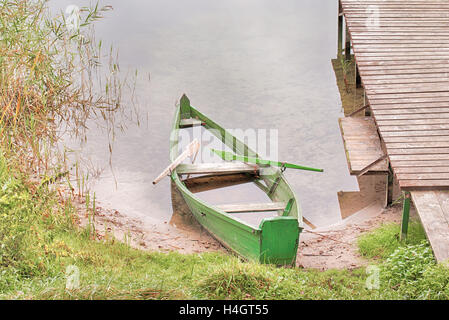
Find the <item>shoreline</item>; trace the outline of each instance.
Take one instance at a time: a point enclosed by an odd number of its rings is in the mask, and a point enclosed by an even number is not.
[[[296,268],[323,270],[338,269],[352,270],[366,265],[371,262],[359,254],[357,246],[357,241],[360,236],[377,228],[386,223],[399,223],[401,219],[401,206],[397,205],[384,209],[378,202],[374,203],[336,224],[313,229],[306,227],[300,235],[300,242],[296,262]],[[102,207],[101,202],[97,202],[94,222],[97,240],[112,240],[127,243],[133,248],[145,251],[165,253],[176,252],[183,254],[199,254],[207,252],[215,252],[233,255],[206,231],[201,227],[179,215],[169,222],[153,223],[146,223],[136,218],[127,217],[126,213],[122,213],[116,210]],[[72,202],[78,214],[78,226],[85,228],[89,222],[89,215],[86,210],[84,198],[76,196]]]

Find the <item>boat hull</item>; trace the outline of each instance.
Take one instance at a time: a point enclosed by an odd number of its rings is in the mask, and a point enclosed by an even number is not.
[[[255,228],[245,222],[229,216],[217,210],[195,197],[183,184],[174,173],[172,179],[194,217],[209,233],[226,247],[245,259],[262,263],[281,265],[291,265],[295,263],[298,246],[299,235],[301,230],[299,226],[298,221],[295,217],[278,217],[263,219],[259,227]]]
[[[194,217],[209,233],[226,247],[245,259],[262,263],[281,265],[295,265],[300,233],[303,229],[301,212],[296,197],[280,171],[278,169],[267,167],[265,177],[265,185],[259,185],[273,201],[282,201],[287,203],[289,199],[294,199],[293,205],[288,215],[263,219],[257,228],[205,202],[199,198],[187,188],[175,169],[170,176],[172,180]],[[178,131],[181,117],[194,117],[202,121],[207,129],[212,129],[219,138],[224,137],[225,130],[192,107],[188,110],[186,106],[181,105],[176,112],[171,141],[171,160],[175,159],[178,153]],[[237,154],[252,152],[242,143],[233,137],[231,146]],[[273,183],[274,177],[278,178],[275,192],[269,192]]]

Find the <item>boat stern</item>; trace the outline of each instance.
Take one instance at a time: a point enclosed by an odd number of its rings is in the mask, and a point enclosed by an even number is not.
[[[265,219],[260,224],[261,233],[260,242],[260,262],[264,263],[280,265],[295,265],[298,248],[299,240],[299,235],[302,229],[299,225],[297,217],[288,217],[276,217]]]

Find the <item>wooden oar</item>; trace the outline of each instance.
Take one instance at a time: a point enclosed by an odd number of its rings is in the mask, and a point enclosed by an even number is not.
[[[173,170],[179,165],[188,157],[196,156],[197,153],[200,147],[200,142],[196,139],[194,139],[187,147],[185,151],[178,156],[153,182],[153,184],[156,184],[166,176],[170,175]]]
[[[258,164],[274,166],[288,168],[318,172],[323,172],[323,169],[319,169],[308,167],[298,165],[290,163],[265,160],[259,158],[244,156],[237,155],[229,152],[216,150],[211,148],[212,151],[223,159],[228,161],[233,160],[241,161],[242,162]]]

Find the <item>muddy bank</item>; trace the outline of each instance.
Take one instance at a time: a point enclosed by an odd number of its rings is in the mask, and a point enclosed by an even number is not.
[[[297,260],[297,267],[312,268],[323,270],[332,269],[352,269],[366,265],[370,262],[359,255],[358,251],[357,240],[361,235],[379,227],[383,224],[390,223],[400,223],[402,215],[402,206],[398,204],[384,210],[379,204],[375,203],[345,220],[340,224],[312,230],[305,230],[301,235],[301,240]],[[415,212],[413,208],[410,213],[415,216]]]
[[[102,207],[101,203],[97,203],[94,219],[91,212],[86,210],[85,199],[81,197],[76,197],[71,201],[77,209],[79,221],[78,222],[81,227],[85,227],[90,223],[94,223],[97,239],[113,239],[127,243],[132,247],[138,249],[163,252],[174,251],[185,254],[219,251],[227,252],[222,246],[204,230],[193,225],[189,226],[178,227],[173,223],[162,222],[158,223],[143,222],[141,220],[128,217],[127,215],[116,210]]]

